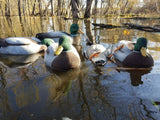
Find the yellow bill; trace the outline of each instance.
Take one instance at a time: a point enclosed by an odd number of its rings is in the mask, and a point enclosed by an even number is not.
[[[54,55],[58,55],[62,52],[63,48],[62,46],[58,46],[57,50],[54,52]]]
[[[145,57],[149,55],[146,48],[142,47],[140,51],[143,56]]]

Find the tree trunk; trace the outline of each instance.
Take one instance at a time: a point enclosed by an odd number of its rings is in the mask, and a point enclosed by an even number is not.
[[[3,15],[3,8],[2,1],[0,1],[0,11],[1,11],[0,15],[4,16]]]
[[[60,16],[61,14],[61,0],[58,0],[58,4],[57,15]]]
[[[160,1],[159,0],[155,0],[156,5],[157,9],[157,11],[160,15]]]
[[[30,0],[27,1],[28,7],[28,15],[30,15],[30,2],[31,4]]]
[[[87,39],[87,43],[90,44],[95,44],[96,42],[95,37],[92,32],[92,27],[91,20],[84,20],[86,28],[86,34],[89,39]]]
[[[51,1],[51,16],[55,15],[54,14],[54,7],[53,0],[49,0]]]
[[[104,13],[105,14],[107,14],[109,10],[111,3],[111,2],[112,1],[108,0],[107,7]]]
[[[43,15],[46,15],[48,8],[51,4],[52,1],[50,0],[45,8],[45,9],[43,13]]]
[[[95,16],[97,13],[97,7],[98,3],[97,5],[98,1],[99,0],[95,0],[94,11]]]
[[[85,12],[84,18],[90,18],[91,16],[91,11],[92,13],[91,9],[93,0],[87,0],[87,6]]]
[[[37,0],[35,0],[32,11],[32,14],[30,15],[34,15],[35,13],[36,1]]]
[[[26,4],[25,0],[23,0],[21,6],[23,11],[22,15],[25,15],[26,13]]]
[[[10,1],[8,0],[5,5],[5,15],[7,16],[11,16],[11,13],[10,8],[11,10],[10,5]]]
[[[42,15],[42,6],[41,2],[43,1],[39,0],[38,0],[39,4],[39,13],[41,17]]]
[[[120,13],[125,14],[125,10],[128,3],[128,0],[127,0],[123,7],[122,8],[122,12]]]
[[[18,15],[21,16],[22,15],[21,10],[21,0],[18,0]]]
[[[73,19],[74,18],[79,18],[79,14],[78,16],[79,11],[78,8],[78,4],[79,2],[75,0],[71,0],[72,12]]]

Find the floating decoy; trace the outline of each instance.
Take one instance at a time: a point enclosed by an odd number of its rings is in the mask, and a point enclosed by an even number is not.
[[[86,51],[84,51],[84,54],[85,58],[86,58],[91,61],[94,65],[101,66],[105,65],[107,60],[107,53],[106,49],[103,45],[99,44],[94,44],[92,45],[87,47]]]
[[[153,66],[154,65],[154,61],[152,57],[149,53],[147,47],[147,39],[143,37],[139,38],[138,38],[136,43],[129,41],[123,40],[121,41],[116,44],[116,48],[110,56],[108,56],[108,58],[112,58],[113,61],[115,61],[115,63],[122,66],[138,68],[149,68]]]
[[[44,45],[38,44],[38,42],[40,42],[37,38],[31,37],[10,37],[6,38],[0,39],[0,54],[4,54],[17,55],[25,55],[37,53],[41,52],[46,50],[48,48]]]
[[[44,60],[45,62],[47,66],[48,66],[53,70],[59,71],[63,71],[71,69],[78,68],[80,67],[81,63],[80,57],[77,51],[73,45],[72,44],[72,38],[68,36],[65,35],[61,36],[58,43],[55,42],[51,39],[44,39],[44,41],[48,41],[46,42],[45,43],[49,42],[48,46],[49,45],[46,52],[45,51]]]
[[[71,44],[76,45],[80,45],[81,43],[81,38],[80,34],[84,34],[84,32],[79,28],[78,24],[72,24],[70,27],[70,34],[62,31],[55,31],[51,32],[41,33],[36,34],[36,38],[40,39],[41,40],[45,39],[46,38],[50,38],[54,39],[55,42],[58,42],[59,38],[63,35],[65,35],[69,36],[73,38],[73,43]]]

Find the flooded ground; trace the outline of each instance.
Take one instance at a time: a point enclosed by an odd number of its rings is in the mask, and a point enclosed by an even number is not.
[[[160,24],[159,20],[154,19],[144,20],[122,19],[117,18],[113,19],[101,18],[85,20],[79,20],[78,23],[86,35],[82,37],[82,46],[79,47],[79,52],[81,56],[82,63],[80,69],[72,70],[65,72],[54,72],[47,68],[43,59],[43,54],[37,54],[26,56],[10,56],[6,55],[0,56],[0,120],[60,120],[65,117],[75,120],[160,120],[160,50],[160,33],[146,32],[133,29],[119,28],[110,29],[94,27],[91,23],[100,23],[121,25],[121,23],[127,22],[152,26]],[[148,47],[154,59],[154,65],[152,69],[143,69],[135,70],[128,68],[120,68],[108,60],[106,65],[101,67],[94,66],[90,61],[88,61],[83,57],[82,52],[86,45],[86,36],[90,39],[92,41],[103,44],[106,48],[110,48],[117,42],[123,39],[133,41],[142,36],[148,38]],[[11,18],[0,17],[0,38],[3,38],[13,36],[34,36],[38,33],[52,31],[65,31],[69,33],[69,28],[73,21],[74,20],[64,20],[59,18],[31,17],[9,17]]]

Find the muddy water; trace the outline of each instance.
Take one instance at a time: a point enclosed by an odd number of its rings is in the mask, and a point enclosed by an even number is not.
[[[81,67],[78,69],[65,72],[54,72],[45,66],[43,59],[43,54],[37,54],[26,56],[0,56],[0,119],[5,120],[54,120],[52,119],[61,120],[64,116],[74,120],[140,120],[144,119],[149,120],[156,120],[160,119],[160,113],[159,109],[160,105],[160,51],[160,33],[145,32],[133,29],[119,28],[110,29],[100,28],[93,26],[92,23],[100,23],[121,25],[121,23],[128,22],[152,26],[155,25],[160,24],[159,20],[154,19],[146,20],[119,19],[117,18],[111,19],[103,18],[96,18],[98,19],[82,20],[77,21],[83,31],[85,31],[86,36],[82,36],[82,46],[78,47],[82,62]],[[108,60],[106,65],[102,67],[97,67],[83,57],[82,50],[85,49],[86,39],[88,37],[90,41],[103,44],[106,48],[110,49],[117,41],[124,39],[132,41],[136,41],[137,38],[142,36],[148,38],[148,47],[154,59],[154,66],[150,69],[141,69],[135,70],[128,68],[122,68],[118,67],[113,63]],[[65,31],[69,33],[69,28],[73,21],[74,20],[64,20],[60,18],[30,17],[12,17],[8,18],[4,17],[0,17],[0,38],[3,38],[13,36],[34,36],[38,33],[52,31]]]

